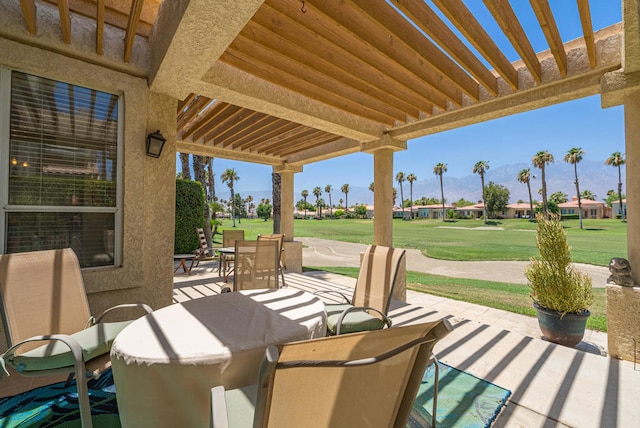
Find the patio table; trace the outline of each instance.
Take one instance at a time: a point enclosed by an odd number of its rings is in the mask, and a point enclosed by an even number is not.
[[[326,335],[326,316],[323,304],[315,295],[291,288],[262,290],[248,290],[205,297],[165,307],[133,322],[118,335],[112,346],[111,357],[120,417],[123,427],[152,426],[208,427],[210,408],[210,390],[213,386],[222,385],[229,389],[250,385],[256,382],[259,367],[267,346],[301,340],[322,337]]]

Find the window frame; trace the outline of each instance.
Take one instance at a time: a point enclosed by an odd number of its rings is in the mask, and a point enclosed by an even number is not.
[[[50,80],[101,92],[113,95],[118,97],[117,106],[116,176],[116,202],[115,207],[94,207],[80,206],[76,207],[62,206],[51,206],[9,205],[9,168],[2,168],[0,175],[0,205],[2,209],[0,216],[0,254],[5,254],[7,249],[7,214],[11,212],[59,213],[68,212],[91,213],[106,213],[114,215],[114,244],[113,265],[86,267],[82,270],[95,270],[112,269],[122,266],[123,207],[124,147],[124,97],[122,93],[116,93],[69,81],[64,81],[37,73],[0,64],[0,165],[9,166],[11,95],[11,84],[12,72],[19,72]]]

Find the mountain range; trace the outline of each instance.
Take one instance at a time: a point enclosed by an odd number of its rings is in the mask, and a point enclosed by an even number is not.
[[[533,200],[540,199],[538,191],[541,187],[540,170],[525,163],[516,163],[489,169],[485,175],[485,185],[492,181],[508,188],[510,192],[510,204],[521,200],[528,202],[527,185],[517,181],[517,175],[523,168],[530,168],[533,176],[531,180],[531,189]],[[580,191],[589,190],[596,195],[596,200],[603,201],[606,197],[607,191],[613,189],[617,191],[618,177],[618,169],[597,161],[583,160],[577,165]],[[479,175],[473,173],[461,178],[449,177],[444,173],[443,178],[444,195],[447,202],[456,201],[462,198],[474,202],[481,200],[481,181]],[[572,165],[561,161],[557,161],[545,168],[548,195],[560,190],[570,197],[575,196],[574,170]],[[439,178],[432,173],[429,178],[416,181],[413,185],[413,198],[418,199],[424,196],[440,199]],[[373,204],[373,193],[363,186],[350,185],[350,191],[348,195],[349,204]],[[272,199],[271,190],[263,189],[255,191],[243,192],[242,196],[252,195],[255,201],[265,198]],[[338,186],[332,193],[332,203],[338,204],[339,199],[345,199]],[[409,199],[409,183],[405,181],[403,187],[405,199]],[[622,172],[623,194],[626,190],[625,181],[625,169],[623,165]],[[294,198],[296,202],[301,199],[300,190],[296,188]],[[307,198],[310,203],[315,202],[315,197],[311,195]],[[323,193],[322,198],[328,203],[328,194]],[[324,189],[324,181],[320,185]],[[398,204],[400,194],[398,189]],[[406,171],[407,175],[413,171]],[[396,189],[398,184],[394,182]]]

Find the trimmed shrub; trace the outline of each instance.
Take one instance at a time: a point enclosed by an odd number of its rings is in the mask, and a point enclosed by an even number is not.
[[[201,183],[188,180],[176,179],[176,188],[175,231],[174,254],[180,254],[191,253],[198,248],[199,244],[195,229],[204,225],[204,211],[205,203],[204,190]]]

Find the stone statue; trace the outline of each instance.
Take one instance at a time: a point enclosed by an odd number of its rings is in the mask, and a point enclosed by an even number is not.
[[[631,267],[629,261],[623,258],[612,258],[609,264],[609,269],[611,273],[607,281],[609,283],[613,283],[622,286],[627,286],[632,287],[635,285],[633,280],[631,277]]]

